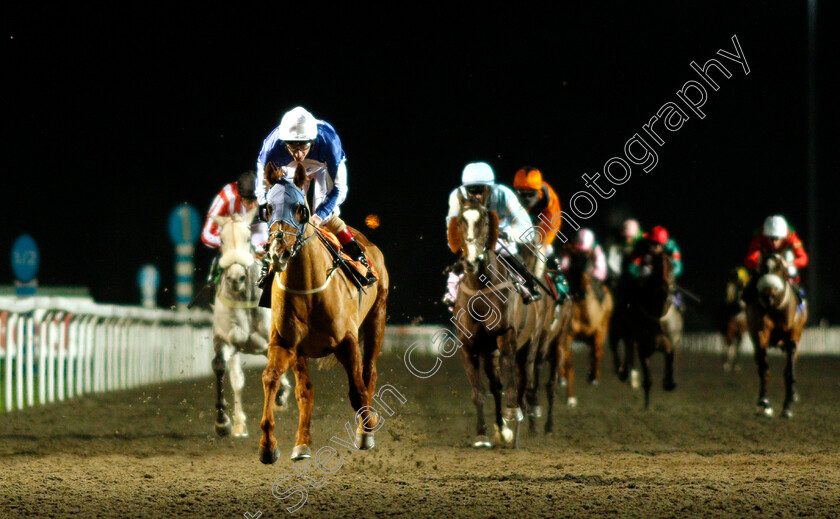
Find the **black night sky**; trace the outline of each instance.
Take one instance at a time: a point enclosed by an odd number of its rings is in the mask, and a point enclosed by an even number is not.
[[[0,238],[6,268],[0,269],[0,285],[14,282],[7,254],[15,237],[25,232],[36,238],[42,253],[39,284],[88,286],[98,302],[138,303],[136,276],[140,266],[151,261],[161,268],[163,287],[172,287],[174,251],[165,228],[168,214],[185,200],[204,213],[220,187],[253,166],[263,140],[286,110],[301,104],[336,127],[348,157],[349,195],[341,210],[348,224],[362,228],[365,214],[378,214],[383,226],[366,234],[383,249],[391,275],[390,323],[443,322],[441,270],[451,261],[444,225],[448,194],[459,182],[464,164],[480,159],[491,163],[500,182],[511,183],[515,170],[526,164],[540,167],[567,207],[570,195],[585,188],[581,174],[599,172],[608,158],[623,155],[623,145],[695,74],[688,64],[718,58],[733,72],[705,102],[705,120],[693,116],[658,149],[659,164],[648,174],[635,167],[630,178],[587,222],[603,241],[612,223],[632,214],[646,227],[664,224],[682,248],[686,270],[680,282],[704,300],[688,310],[689,327],[715,327],[726,273],[743,260],[751,234],[768,214],[784,213],[799,232],[819,271],[819,315],[836,324],[840,319],[837,228],[837,158],[836,7],[822,1],[818,9],[816,82],[818,206],[817,239],[808,232],[807,147],[807,9],[802,2],[611,4],[545,8],[526,3],[471,11],[437,3],[409,13],[402,4],[369,13],[361,9],[335,11],[325,5],[273,3],[278,11],[250,10],[232,4],[158,7],[122,2],[100,6],[39,7],[30,2],[5,2],[2,11],[2,187],[4,215]],[[746,76],[740,66],[715,54],[718,49],[733,51],[732,36],[736,34],[752,72]],[[212,254],[199,244],[196,260],[198,284]],[[171,290],[158,296],[162,306],[173,304]]]

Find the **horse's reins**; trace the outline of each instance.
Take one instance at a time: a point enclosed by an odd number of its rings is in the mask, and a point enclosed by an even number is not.
[[[318,236],[323,240],[315,226],[308,221],[305,223],[312,226],[315,230],[314,234],[307,238],[302,238],[305,230],[305,225],[296,233],[279,229],[269,234],[272,239],[280,234],[287,235],[294,235],[296,238],[295,242],[290,249],[290,253],[289,260],[295,256],[300,249],[316,236]],[[334,274],[339,267],[336,266],[329,270],[326,280],[321,286],[312,289],[302,290],[292,289],[281,283],[279,274],[274,276],[276,285],[282,290],[295,295],[308,295],[318,293],[324,291],[330,283]]]

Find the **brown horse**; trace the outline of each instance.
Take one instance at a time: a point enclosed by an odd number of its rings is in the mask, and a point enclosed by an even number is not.
[[[740,371],[739,356],[741,346],[748,331],[746,305],[742,299],[743,292],[748,281],[748,275],[743,267],[731,269],[726,285],[726,297],[723,312],[723,336],[725,360],[723,366],[724,372]]]
[[[553,433],[553,414],[555,398],[564,360],[564,347],[567,336],[571,330],[573,307],[571,299],[565,299],[561,304],[551,292],[524,309],[533,311],[527,315],[525,325],[519,333],[531,342],[528,346],[519,350],[517,357],[517,365],[524,376],[519,379],[520,389],[525,386],[527,415],[529,419],[529,432],[536,433],[536,420],[542,416],[542,409],[538,401],[539,381],[543,363],[548,363],[548,379],[545,386],[547,398],[547,411],[544,430],[547,435]],[[545,287],[549,287],[554,283],[550,276],[559,274],[553,271],[546,272],[541,263],[544,258],[538,257],[534,250],[526,246],[520,248],[519,255],[529,270],[536,273]]]
[[[798,399],[795,383],[795,364],[798,354],[798,345],[807,320],[807,309],[804,304],[799,304],[798,298],[788,279],[787,269],[781,255],[777,254],[762,255],[759,264],[759,278],[756,285],[757,299],[747,306],[747,317],[751,336],[754,346],[760,384],[757,409],[759,415],[772,416],[774,411],[767,398],[766,393],[769,371],[767,352],[770,347],[781,347],[786,357],[786,364],[784,372],[785,394],[782,417],[792,419],[791,405]]]
[[[310,424],[314,393],[309,374],[308,358],[322,358],[332,354],[344,368],[348,378],[350,404],[357,414],[356,447],[364,450],[374,447],[374,432],[382,425],[371,405],[377,379],[376,364],[384,333],[389,279],[382,252],[357,231],[352,231],[359,243],[365,248],[370,262],[379,276],[379,283],[360,293],[339,270],[333,269],[333,258],[309,221],[309,213],[301,187],[305,174],[299,164],[294,184],[283,178],[275,179],[276,183],[268,194],[270,217],[270,239],[269,252],[273,277],[271,289],[271,324],[267,367],[263,374],[265,399],[261,424],[260,458],[263,463],[274,463],[280,454],[273,433],[275,423],[273,409],[280,378],[290,367],[294,372],[296,380],[295,394],[299,409],[299,421],[294,448],[291,455],[292,460],[311,458]],[[359,340],[360,326],[364,335],[364,349],[360,351]]]
[[[633,347],[628,352],[631,356],[634,351],[638,354],[642,368],[645,410],[649,408],[650,389],[652,385],[650,369],[650,358],[654,352],[660,351],[665,354],[665,374],[662,387],[666,391],[673,391],[676,387],[674,380],[674,355],[682,340],[683,321],[681,313],[673,302],[674,284],[671,260],[666,254],[660,252],[644,255],[640,270],[645,273],[638,278],[632,287],[630,310],[631,314],[630,324]],[[632,356],[628,361],[628,365],[632,367]]]
[[[565,252],[570,260],[566,275],[573,303],[573,310],[571,332],[566,338],[567,343],[563,351],[567,352],[563,370],[567,383],[568,404],[573,407],[576,403],[573,384],[574,374],[571,359],[571,346],[573,339],[581,340],[589,346],[590,354],[590,362],[588,381],[595,386],[600,381],[600,366],[604,343],[607,337],[613,308],[612,294],[606,286],[602,284],[603,296],[600,300],[594,291],[597,280],[593,280],[590,271],[593,256],[572,246],[567,246]]]
[[[536,347],[535,338],[539,333],[540,319],[535,310],[524,306],[515,287],[517,280],[494,249],[499,236],[498,215],[482,206],[462,199],[460,216],[450,220],[448,234],[450,249],[454,252],[461,252],[465,270],[454,308],[454,314],[466,372],[473,389],[472,395],[477,414],[477,433],[472,445],[477,448],[490,448],[492,444],[488,436],[483,410],[485,389],[480,372],[483,365],[495,403],[495,420],[496,441],[518,447],[520,422],[524,420],[525,399],[529,372],[527,361],[536,357],[530,354],[530,348]],[[503,412],[503,396],[507,407]]]

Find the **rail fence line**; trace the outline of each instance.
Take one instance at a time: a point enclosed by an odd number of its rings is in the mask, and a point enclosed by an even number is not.
[[[420,354],[438,355],[439,351],[438,344],[433,341],[433,336],[446,326],[440,325],[419,325],[417,326],[389,326],[386,331],[384,344],[382,349],[383,353],[397,353],[401,354],[412,344],[419,343],[414,351]],[[840,327],[814,327],[805,329],[799,347],[800,355],[840,355]],[[723,338],[720,333],[704,332],[693,332],[684,334],[680,351],[715,354],[724,354]],[[753,346],[749,337],[745,335],[741,348],[742,354],[752,354]],[[582,351],[586,346],[576,341],[573,345],[573,351]],[[781,351],[777,349],[771,349],[771,354],[781,355]]]
[[[59,401],[86,394],[130,389],[140,386],[212,374],[212,316],[208,313],[184,313],[165,310],[102,304],[56,297],[34,297],[21,300],[0,298],[0,410],[6,411]]]
[[[167,310],[102,304],[57,297],[34,297],[23,300],[0,297],[0,411],[9,411],[63,400],[87,394],[129,389],[145,385],[212,375],[212,314],[205,312],[175,312]],[[439,355],[439,348],[434,336],[444,328],[439,325],[387,326],[382,354],[402,355],[413,344],[417,344],[414,354]],[[840,355],[840,327],[814,327],[805,330],[799,352],[804,355]],[[723,354],[722,335],[715,333],[686,333],[680,350],[700,353]],[[247,366],[266,365],[265,356],[248,356]],[[744,354],[752,353],[752,345],[746,337],[741,349]],[[579,351],[585,347],[575,342],[574,350]]]

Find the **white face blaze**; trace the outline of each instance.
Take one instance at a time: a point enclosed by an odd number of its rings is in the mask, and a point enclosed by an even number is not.
[[[476,229],[480,216],[480,212],[475,209],[466,209],[462,215],[467,224],[467,235],[465,240],[466,244],[466,260],[471,263],[476,261],[478,254],[476,239]]]

